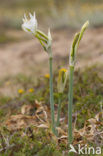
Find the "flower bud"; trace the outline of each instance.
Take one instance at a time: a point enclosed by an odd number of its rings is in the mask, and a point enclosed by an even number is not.
[[[59,73],[57,85],[58,93],[63,93],[66,83],[67,79],[68,72],[67,69],[66,69],[63,68],[59,70]]]

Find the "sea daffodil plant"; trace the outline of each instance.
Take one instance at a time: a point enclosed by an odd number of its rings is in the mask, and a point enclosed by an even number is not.
[[[53,80],[52,65],[52,39],[50,31],[50,28],[48,31],[48,35],[47,35],[38,29],[37,26],[38,26],[37,21],[35,14],[35,12],[33,16],[30,12],[29,16],[30,16],[29,20],[26,16],[27,15],[24,15],[23,22],[22,26],[23,30],[29,33],[33,34],[33,36],[35,36],[39,41],[42,46],[47,53],[49,57],[49,62],[50,78],[50,102],[51,114],[52,126],[52,130],[55,135],[56,135],[55,121],[54,112],[54,104],[53,89]]]
[[[58,95],[58,107],[57,120],[56,125],[58,128],[60,121],[60,116],[61,110],[61,106],[63,91],[64,91],[67,79],[68,73],[67,69],[63,68],[59,70],[59,74],[57,83]]]
[[[76,54],[80,41],[82,38],[85,31],[89,24],[88,20],[82,27],[80,32],[75,34],[71,48],[70,55],[69,60],[70,58],[69,63],[69,85],[68,100],[69,100],[68,107],[68,140],[69,144],[71,144],[73,140],[72,133],[72,112],[73,96],[73,78],[74,74],[75,60]]]

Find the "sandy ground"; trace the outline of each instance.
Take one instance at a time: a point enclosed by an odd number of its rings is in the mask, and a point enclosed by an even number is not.
[[[42,73],[47,73],[48,71],[48,55],[44,52],[37,39],[33,38],[29,36],[30,39],[28,40],[16,43],[9,44],[3,45],[0,48],[0,77],[8,76],[16,74],[21,73],[29,74],[33,72],[37,74],[42,75]],[[78,51],[77,58],[77,68],[80,67],[89,66],[93,64],[100,63],[98,64],[103,63],[103,28],[100,28],[96,29],[91,29],[87,30],[82,40]],[[66,30],[56,30],[52,32],[53,42],[53,47],[54,65],[54,69],[58,66],[62,65],[62,67],[64,67],[68,66],[68,59],[70,48],[70,47],[74,33],[76,33],[71,30]]]

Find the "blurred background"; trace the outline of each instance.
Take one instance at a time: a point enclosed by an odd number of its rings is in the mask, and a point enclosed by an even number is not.
[[[50,26],[53,39],[53,44],[54,64],[60,66],[60,65],[67,66],[68,64],[68,56],[70,47],[74,33],[79,30],[82,24],[87,20],[89,20],[90,24],[89,28],[85,34],[80,46],[80,51],[79,49],[77,65],[79,67],[87,65],[94,63],[101,62],[102,64],[102,54],[103,50],[102,46],[103,34],[102,36],[103,28],[102,30],[103,22],[103,0],[63,0],[6,0],[0,0],[0,57],[0,68],[1,72],[0,77],[9,74],[16,74],[20,72],[28,73],[28,72],[36,70],[39,72],[44,70],[40,67],[45,64],[44,72],[48,72],[47,68],[47,57],[46,53],[44,53],[42,48],[37,40],[30,35],[26,33],[21,29],[22,19],[25,13],[28,15],[29,12],[33,13],[35,11],[38,22],[39,28],[47,33],[48,29]],[[57,64],[55,60],[58,60],[58,64]],[[34,68],[37,67],[39,68]]]
[[[5,42],[8,40],[8,36],[9,35],[4,34],[9,30],[21,30],[21,28],[22,18],[24,13],[33,12],[35,11],[36,13],[39,25],[40,26],[46,28],[50,27],[53,28],[78,28],[87,20],[91,21],[90,22],[90,26],[94,27],[98,27],[102,26],[103,22],[103,1],[101,0],[72,0],[25,0],[0,0],[0,43]],[[9,38],[11,40],[13,39],[11,34],[11,38]]]

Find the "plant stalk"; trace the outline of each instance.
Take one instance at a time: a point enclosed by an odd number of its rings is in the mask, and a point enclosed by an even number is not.
[[[68,143],[71,144],[72,144],[73,139],[72,134],[72,112],[73,98],[73,82],[74,70],[74,66],[70,66],[70,67],[69,71],[70,69],[69,74],[69,90],[68,97],[69,101],[68,108]]]
[[[56,127],[58,127],[60,123],[60,119],[61,109],[61,103],[62,97],[62,93],[59,93],[58,102],[58,107],[57,118]]]
[[[49,60],[50,74],[50,102],[51,114],[52,126],[52,130],[55,135],[56,135],[55,121],[54,112],[54,102],[53,89],[53,79],[52,66],[52,57],[50,54]]]

